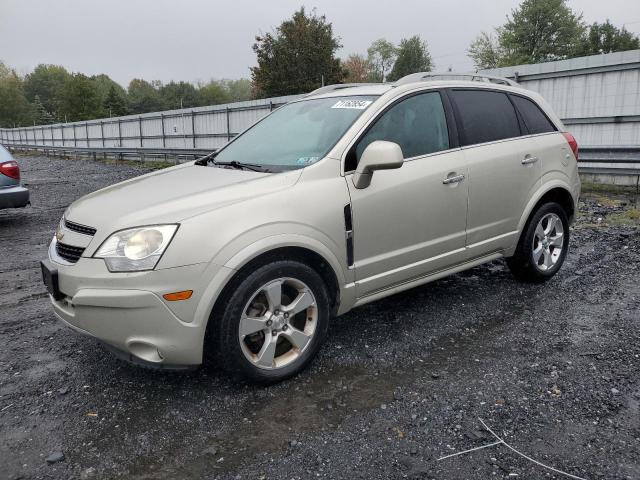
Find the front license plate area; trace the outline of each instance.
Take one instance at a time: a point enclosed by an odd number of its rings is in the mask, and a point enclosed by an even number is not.
[[[42,278],[45,285],[48,293],[53,296],[54,299],[58,301],[63,299],[66,296],[59,290],[58,272],[56,268],[48,261],[41,261]]]

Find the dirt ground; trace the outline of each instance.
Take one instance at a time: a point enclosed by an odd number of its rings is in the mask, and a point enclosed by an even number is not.
[[[93,341],[72,333],[55,319],[41,283],[38,260],[44,257],[55,227],[68,203],[84,194],[147,171],[140,166],[22,156],[23,179],[31,190],[33,206],[0,214],[0,478],[122,478],[145,479],[220,478],[236,479],[377,478],[477,479],[498,478],[568,478],[526,460],[502,444],[438,461],[443,456],[497,441],[481,425],[480,418],[512,447],[547,465],[586,479],[640,479],[640,235],[637,196],[622,192],[594,191],[583,198],[579,221],[572,230],[571,249],[562,271],[544,286],[516,283],[501,260],[365,306],[333,320],[326,345],[308,370],[290,381],[268,388],[236,384],[213,367],[190,373],[155,373],[122,363]],[[65,459],[50,465],[46,458],[61,451]]]

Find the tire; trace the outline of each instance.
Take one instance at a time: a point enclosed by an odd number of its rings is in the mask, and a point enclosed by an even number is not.
[[[220,307],[215,309],[210,318],[207,334],[208,347],[212,350],[217,364],[234,377],[255,383],[268,384],[279,382],[296,374],[305,368],[318,352],[326,336],[331,312],[329,294],[326,284],[316,270],[298,261],[276,260],[245,274],[233,282],[228,293],[222,300]],[[280,291],[280,302],[276,299]]]
[[[542,283],[553,277],[560,269],[566,257],[569,244],[569,223],[566,211],[557,203],[549,202],[542,205],[530,216],[513,256],[506,259],[507,264],[513,275],[520,280],[535,283]],[[550,227],[550,221],[555,223]]]

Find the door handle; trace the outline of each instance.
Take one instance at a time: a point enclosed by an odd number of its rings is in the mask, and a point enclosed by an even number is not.
[[[532,156],[525,156],[525,158],[520,162],[524,165],[532,164],[538,161],[539,160],[538,157]]]
[[[461,182],[465,179],[465,175],[464,174],[460,174],[458,175],[450,176],[446,178],[443,180],[443,184],[447,185]]]

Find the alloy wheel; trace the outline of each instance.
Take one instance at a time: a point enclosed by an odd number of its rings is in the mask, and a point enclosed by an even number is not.
[[[547,271],[553,268],[558,262],[561,256],[564,246],[564,229],[562,221],[558,215],[554,213],[548,213],[541,218],[536,227],[533,238],[532,254],[534,265],[541,271]]]
[[[238,335],[243,354],[256,367],[264,369],[278,369],[290,364],[298,359],[309,345],[315,333],[318,319],[316,300],[310,288],[303,282],[297,279],[286,277],[271,281],[261,287],[253,294],[243,310],[239,325]]]

